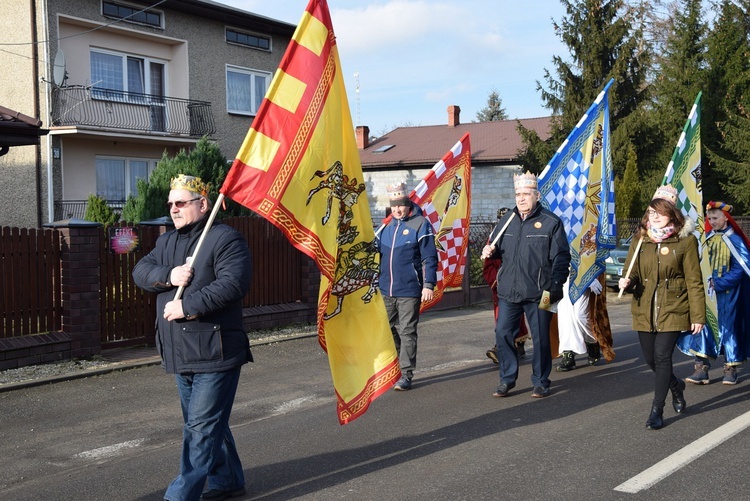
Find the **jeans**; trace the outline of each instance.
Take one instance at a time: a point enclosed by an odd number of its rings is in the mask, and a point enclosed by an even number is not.
[[[640,343],[646,364],[648,365],[655,374],[655,383],[654,398],[652,404],[653,407],[663,408],[670,386],[676,378],[673,374],[673,364],[672,360],[673,352],[680,334],[680,331],[660,332],[647,332],[639,331],[638,334]]]
[[[499,366],[500,383],[515,385],[519,370],[515,339],[519,331],[521,318],[524,313],[528,322],[533,342],[531,384],[536,387],[549,388],[551,384],[549,377],[552,366],[551,349],[549,335],[549,328],[553,313],[538,308],[538,302],[530,301],[519,303],[512,303],[499,298],[498,305],[498,318],[495,332]]]
[[[190,501],[199,499],[207,481],[208,489],[235,490],[245,486],[244,474],[229,425],[229,419],[239,379],[241,367],[226,371],[211,373],[197,373],[177,374],[176,378],[184,422],[180,473],[167,488],[164,498],[170,501]]]
[[[383,295],[383,297],[392,333],[398,354],[402,375],[411,379],[416,368],[417,346],[417,327],[419,319],[419,311],[421,298],[413,297],[396,297]]]

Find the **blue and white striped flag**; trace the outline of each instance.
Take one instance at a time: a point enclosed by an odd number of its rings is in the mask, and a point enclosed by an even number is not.
[[[615,211],[614,180],[611,158],[608,91],[615,79],[611,79],[557,151],[538,178],[538,188],[541,193],[543,206],[560,217],[564,224],[571,250],[571,273],[569,281],[570,299],[574,304],[605,269],[605,260],[617,243]]]

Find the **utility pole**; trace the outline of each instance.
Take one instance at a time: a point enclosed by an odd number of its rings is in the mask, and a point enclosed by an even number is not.
[[[360,120],[360,90],[359,71],[355,70],[354,76],[355,80],[355,96],[356,110],[355,119],[356,117],[355,127],[361,125]]]

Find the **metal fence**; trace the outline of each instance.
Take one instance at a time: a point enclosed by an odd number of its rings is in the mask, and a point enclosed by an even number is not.
[[[63,200],[54,202],[54,221],[61,221],[69,219],[85,219],[86,209],[87,211],[88,200]],[[107,200],[107,205],[117,214],[121,214],[123,208],[126,202],[124,201],[117,201]]]
[[[192,100],[84,86],[54,87],[52,94],[51,126],[90,126],[111,129],[135,130],[193,137],[200,137],[215,133],[215,126],[210,102]]]

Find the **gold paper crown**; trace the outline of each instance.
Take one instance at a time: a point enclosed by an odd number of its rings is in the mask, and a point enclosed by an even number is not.
[[[406,182],[401,182],[391,185],[387,185],[386,188],[389,200],[389,204],[391,207],[396,206],[408,206],[411,204],[406,190]]]
[[[210,184],[204,182],[198,177],[181,174],[179,175],[171,180],[170,189],[175,190],[186,190],[203,196],[207,196],[210,188]]]
[[[537,180],[536,176],[529,171],[526,171],[526,173],[518,175],[519,174],[514,174],[514,185],[515,189],[528,188],[537,189]]]
[[[395,184],[385,186],[387,191],[389,199],[399,199],[403,198],[407,196],[406,191],[406,186],[405,182],[401,182]]]
[[[677,200],[678,196],[678,191],[670,184],[669,184],[658,187],[652,199],[656,199],[658,198],[667,200],[675,204]]]

